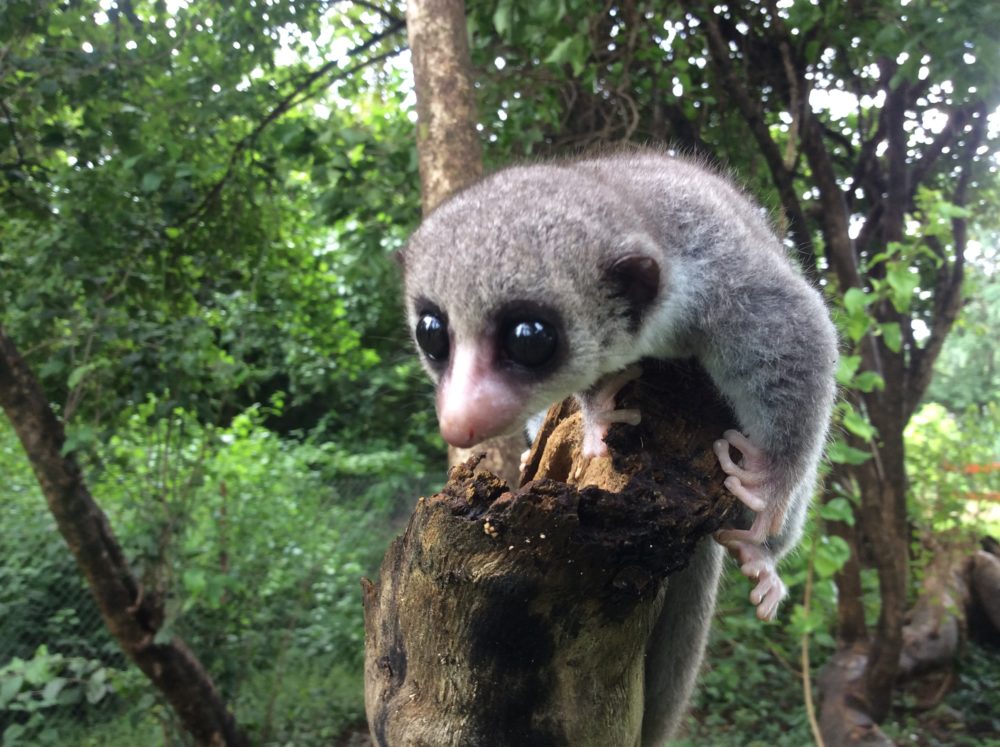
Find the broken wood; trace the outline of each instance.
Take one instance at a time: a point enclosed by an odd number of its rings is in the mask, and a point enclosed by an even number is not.
[[[741,514],[739,503],[723,488],[724,477],[710,446],[735,421],[701,370],[686,364],[658,364],[622,393],[621,407],[640,407],[644,421],[638,426],[613,426],[607,440],[612,458],[585,460],[580,455],[579,417],[570,401],[552,409],[528,460],[523,487],[515,490],[489,472],[475,472],[475,459],[454,468],[442,492],[419,500],[406,530],[387,551],[377,582],[364,581],[366,629],[365,700],[372,735],[377,745],[591,745],[604,747],[641,744],[645,644],[662,606],[665,577],[685,566],[699,541]]]
[[[896,686],[906,689],[917,709],[924,710],[934,707],[955,684],[954,664],[971,629],[980,639],[997,640],[1000,628],[990,622],[991,609],[1000,614],[1000,559],[985,550],[971,553],[967,539],[959,537],[946,540],[937,537],[927,549],[932,559],[924,572],[920,594],[906,617]],[[858,641],[842,647],[824,666],[818,680],[821,697],[820,724],[825,747],[892,744],[874,721],[865,698],[863,676],[869,653],[868,642]]]
[[[978,640],[1000,645],[1000,557],[986,549],[977,551],[969,561],[969,570],[971,590],[970,628]],[[984,547],[990,547],[989,543],[984,542]]]

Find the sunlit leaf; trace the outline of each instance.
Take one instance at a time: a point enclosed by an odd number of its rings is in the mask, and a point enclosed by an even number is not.
[[[836,463],[856,465],[862,464],[871,458],[871,453],[850,446],[840,439],[830,444],[827,449],[827,456],[830,461]]]

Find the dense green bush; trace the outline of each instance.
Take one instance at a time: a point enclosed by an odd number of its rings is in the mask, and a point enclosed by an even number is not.
[[[91,483],[147,593],[160,596],[167,612],[161,636],[181,634],[204,662],[249,729],[266,741],[320,743],[363,716],[360,682],[364,638],[359,578],[374,573],[384,548],[412,498],[426,488],[423,463],[413,447],[352,455],[337,444],[281,437],[264,427],[265,408],[249,408],[223,430],[204,426],[192,414],[176,407],[166,411],[153,398],[122,413],[122,425],[106,443],[92,451]],[[13,521],[0,526],[3,577],[0,655],[15,658],[0,674],[0,722],[9,732],[8,741],[65,740],[75,725],[108,719],[147,728],[151,719],[174,729],[168,711],[156,706],[146,681],[123,670],[127,665],[103,627],[65,545],[60,539],[11,431],[0,430],[0,466],[9,466],[5,490]],[[94,699],[94,676],[109,690]],[[106,728],[123,735],[123,725]]]

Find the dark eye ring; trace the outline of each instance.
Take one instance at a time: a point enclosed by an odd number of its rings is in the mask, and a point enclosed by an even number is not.
[[[415,331],[416,342],[428,359],[435,362],[446,361],[449,355],[450,343],[447,323],[440,314],[428,312],[421,315],[417,323]]]
[[[547,322],[535,319],[515,321],[505,328],[501,340],[503,352],[510,361],[526,368],[538,368],[550,362],[556,353],[558,345],[558,337],[555,327]]]

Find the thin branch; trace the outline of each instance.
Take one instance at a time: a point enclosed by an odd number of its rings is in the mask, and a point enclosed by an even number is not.
[[[940,353],[947,335],[953,325],[961,307],[961,291],[964,278],[965,252],[967,241],[967,219],[958,217],[952,220],[952,233],[955,257],[949,277],[943,285],[937,287],[934,300],[934,316],[927,341],[923,348],[914,351],[907,374],[906,409],[907,416],[911,415],[918,405],[931,380],[934,364]],[[987,122],[985,105],[980,101],[970,116],[971,131],[964,147],[962,171],[958,178],[951,202],[962,207],[967,203],[967,190],[972,177],[973,158],[985,135]],[[927,237],[928,244],[941,243],[934,237]],[[941,254],[944,250],[940,245],[935,250]]]
[[[804,702],[811,731],[815,740],[817,747],[825,747],[812,696],[811,669],[809,653],[809,632],[807,628],[802,634],[800,639],[801,651],[801,674]],[[808,619],[811,603],[814,575],[814,567],[817,542],[813,541],[808,564],[803,603],[804,617]]]
[[[971,112],[963,107],[950,112],[947,124],[931,143],[913,167],[911,178],[911,185],[910,200],[914,198],[917,190],[944,151],[957,137],[964,129],[968,123]]]
[[[376,4],[367,0],[347,0],[353,4],[366,9],[378,14],[385,20],[391,24],[405,24],[404,18],[396,15],[385,9],[380,7]]]
[[[821,218],[827,243],[827,256],[838,277],[841,289],[845,291],[852,287],[863,287],[849,230],[847,205],[844,193],[840,186],[823,138],[822,127],[815,113],[806,107],[803,119],[803,149],[820,193],[820,202],[823,208]]]
[[[309,90],[315,82],[325,77],[338,66],[340,60],[332,60],[305,77],[293,90],[274,106],[268,114],[255,126],[253,130],[236,143],[228,159],[225,172],[208,191],[204,197],[186,218],[186,222],[194,219],[203,213],[212,202],[218,198],[225,184],[234,172],[239,156],[256,142],[263,130],[295,106],[309,99],[318,92]],[[327,84],[344,79],[373,64],[383,61],[400,53],[404,48],[400,47],[374,56],[351,67],[339,71],[330,77]],[[353,49],[346,56],[353,57],[365,51],[404,28],[405,23],[400,20]]]
[[[705,28],[711,59],[719,72],[758,145],[768,165],[782,205],[789,219],[789,232],[796,246],[806,274],[815,282],[818,272],[814,244],[800,203],[794,187],[794,176],[786,166],[779,147],[772,137],[758,104],[737,74],[729,58],[729,47],[718,25],[716,16],[710,13],[700,14],[686,2],[682,2],[685,9],[699,20]]]
[[[885,125],[888,146],[886,150],[887,166],[887,192],[885,200],[885,213],[881,221],[883,241],[899,241],[903,238],[905,214],[909,203],[909,174],[907,166],[907,135],[905,129],[905,116],[907,105],[906,82],[901,82],[895,89],[885,88],[886,102],[883,110],[885,115]],[[887,60],[879,60],[880,79],[888,82],[892,78],[896,68],[895,63]]]
[[[0,110],[3,114],[9,130],[11,139],[18,157],[17,162],[19,165],[28,163],[19,134],[15,126],[13,114],[8,107],[6,101],[0,98]]]

